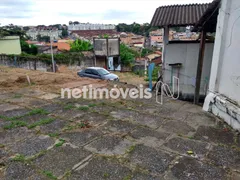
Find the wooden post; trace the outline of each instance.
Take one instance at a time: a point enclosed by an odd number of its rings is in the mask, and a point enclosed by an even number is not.
[[[162,54],[162,69],[161,74],[163,79],[165,68],[165,64],[166,50],[166,46],[168,45],[169,41],[169,27],[167,26],[165,26],[163,32],[164,33],[163,37],[163,41]]]
[[[198,104],[199,100],[200,93],[201,81],[202,72],[204,56],[205,50],[206,36],[206,32],[203,30],[202,29],[201,36],[200,46],[199,55],[197,69],[197,71],[195,87],[194,104]]]

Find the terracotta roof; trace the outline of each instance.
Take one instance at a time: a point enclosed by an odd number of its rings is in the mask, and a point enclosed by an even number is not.
[[[69,51],[70,49],[70,44],[65,42],[58,42],[58,50],[64,50]]]
[[[205,12],[210,4],[211,3],[206,3],[204,4],[196,4],[178,5],[162,6],[156,9],[156,10],[151,22],[151,26],[156,26],[160,27],[169,26],[180,26],[195,25],[199,20]]]

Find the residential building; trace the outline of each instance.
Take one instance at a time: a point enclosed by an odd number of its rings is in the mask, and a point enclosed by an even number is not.
[[[199,21],[195,29],[202,32],[202,36],[207,32],[216,32],[215,42],[214,46],[214,50],[212,60],[211,72],[209,85],[208,94],[205,100],[203,109],[212,113],[215,115],[224,119],[226,123],[227,123],[235,129],[240,131],[240,73],[239,69],[240,65],[240,55],[239,46],[240,38],[239,34],[240,30],[240,12],[238,7],[240,7],[240,0],[215,0],[208,9]]]
[[[62,30],[55,29],[51,29],[51,30],[44,28],[46,29],[37,28],[39,29],[34,28],[32,29],[31,29],[26,32],[27,36],[31,37],[32,40],[37,40],[37,36],[39,35],[44,36],[48,36],[52,39],[55,40],[60,39],[62,38],[60,38],[62,34]]]
[[[119,33],[115,30],[73,30],[75,31],[71,31],[71,36],[75,36],[73,37],[85,40],[93,41],[93,38],[99,38],[101,36],[108,35],[109,38],[116,37],[120,36],[118,35]]]
[[[52,46],[52,50],[51,51],[51,46],[45,45],[43,46],[38,46],[38,53],[43,54],[51,54],[53,51],[53,54],[57,54],[58,52],[58,47],[56,46]]]
[[[131,47],[136,47],[143,48],[145,43],[145,37],[140,35],[136,35],[132,33],[126,34],[128,33],[122,33],[121,32],[120,37],[121,42]]]
[[[171,38],[176,32],[168,30],[172,27],[194,25],[199,20],[210,4],[210,3],[207,4],[198,4],[180,5],[164,6],[157,8],[152,20],[151,25],[160,27],[164,28],[163,41],[163,49],[162,60],[163,64],[162,73],[162,81],[170,87],[176,86],[175,87],[179,86],[179,92],[176,87],[173,93],[178,94],[180,99],[188,100],[192,100],[194,99],[196,83],[197,82],[196,78],[197,72],[200,41],[183,41],[175,40]],[[208,86],[213,52],[213,42],[209,41],[206,45],[206,52],[204,57],[202,73],[200,92],[200,96],[203,100],[207,93]]]
[[[116,28],[116,26],[111,24],[97,24],[85,23],[81,23],[75,24],[70,22],[68,28],[69,31],[84,30],[115,30]]]
[[[6,36],[4,37],[0,37],[0,54],[14,54],[16,55],[21,54],[21,49],[20,40],[19,36]]]

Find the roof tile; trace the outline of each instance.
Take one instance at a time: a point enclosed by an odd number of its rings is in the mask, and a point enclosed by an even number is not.
[[[207,3],[203,4],[196,4],[180,5],[162,6],[156,9],[155,13],[152,19],[151,24],[153,26],[157,26],[161,27],[166,26],[180,26],[195,25],[201,17],[203,15],[210,4],[211,3]]]

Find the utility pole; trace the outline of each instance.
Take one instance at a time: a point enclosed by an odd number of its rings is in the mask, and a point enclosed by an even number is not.
[[[55,66],[53,53],[52,42],[52,33],[50,30],[50,35],[51,49],[52,63],[53,70],[54,74],[56,71],[55,70]]]

